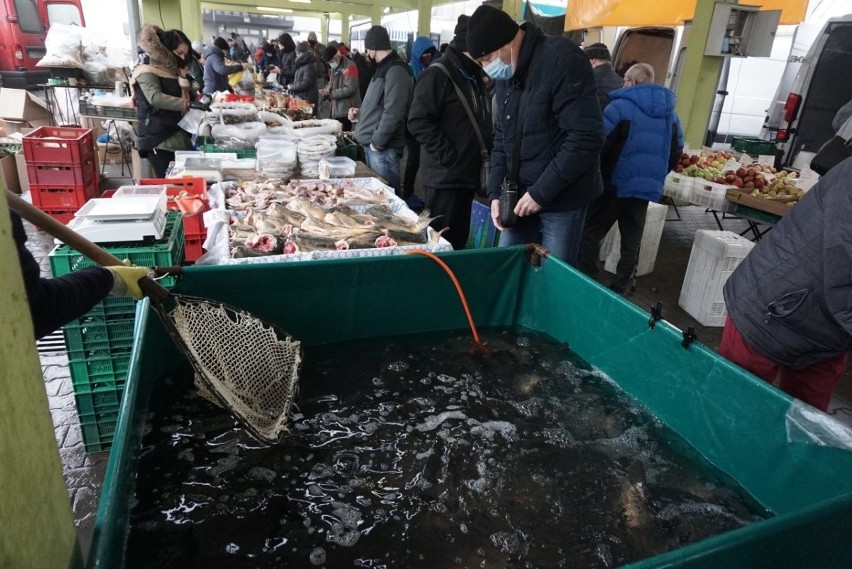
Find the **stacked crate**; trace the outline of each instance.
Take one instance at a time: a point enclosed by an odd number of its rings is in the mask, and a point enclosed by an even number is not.
[[[34,205],[61,222],[66,223],[72,219],[75,212],[79,209],[90,199],[98,196],[98,172],[91,129],[67,127],[52,127],[44,126],[33,131],[22,138],[32,201]]]
[[[109,449],[117,422],[119,407],[127,376],[134,335],[136,302],[132,298],[110,296],[98,304],[82,318],[70,323],[63,328],[68,353],[69,365],[84,445],[87,452],[98,452]],[[179,266],[183,256],[183,225],[179,213],[169,213],[164,238],[152,244],[124,243],[105,247],[109,252],[120,259],[128,259],[136,266]],[[94,265],[91,261],[68,246],[60,245],[49,254],[52,274],[57,277]],[[175,284],[175,277],[168,277],[158,281],[164,286],[169,287]]]
[[[204,206],[199,212],[193,215],[183,217],[183,230],[185,241],[185,262],[195,262],[203,253],[202,245],[206,238],[207,231],[203,221],[203,213],[209,209],[209,202],[205,178],[176,178],[172,179],[140,179],[140,185],[167,185],[168,210],[178,210],[173,198],[185,193],[201,196]]]

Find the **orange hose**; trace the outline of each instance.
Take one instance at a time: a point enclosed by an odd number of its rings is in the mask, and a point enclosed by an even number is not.
[[[432,260],[444,269],[454,284],[467,317],[474,341],[475,345],[481,349],[486,355],[490,355],[491,352],[481,341],[477,330],[464,292],[456,276],[446,263],[445,263],[437,256],[430,252],[422,250],[410,250],[405,254],[416,254],[424,256]]]

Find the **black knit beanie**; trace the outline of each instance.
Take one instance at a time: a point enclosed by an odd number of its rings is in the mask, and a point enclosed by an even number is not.
[[[303,54],[308,52],[310,48],[309,49],[309,44],[306,42],[299,42],[296,47],[296,53],[300,53]]]
[[[585,48],[585,52],[586,56],[590,59],[597,59],[602,60],[611,61],[611,55],[606,45],[602,43],[593,43]]]
[[[388,31],[382,26],[377,25],[370,28],[365,35],[365,49],[374,50],[391,50],[392,48]]]
[[[470,20],[470,16],[464,15],[460,15],[457,20],[457,24],[454,29],[453,47],[460,52],[464,52],[468,51],[467,42],[468,25]]]
[[[229,48],[227,41],[223,38],[221,37],[217,37],[213,42],[216,47],[222,50],[227,51]]]
[[[467,27],[467,47],[471,56],[477,59],[495,51],[512,41],[520,28],[507,13],[487,5],[481,5],[476,9],[471,17]]]

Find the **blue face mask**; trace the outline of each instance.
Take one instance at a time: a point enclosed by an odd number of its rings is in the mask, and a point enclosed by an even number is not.
[[[504,63],[500,58],[498,53],[498,57],[496,58],[486,66],[484,68],[485,73],[495,80],[508,80],[515,74],[515,66]]]

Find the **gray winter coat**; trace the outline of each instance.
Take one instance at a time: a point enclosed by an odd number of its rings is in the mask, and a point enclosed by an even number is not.
[[[831,170],[755,247],[736,269],[724,286],[724,295],[729,315],[749,346],[771,360],[792,369],[801,369],[848,351],[852,346],[852,223],[852,196],[847,181],[852,178],[852,159],[847,159]]]
[[[351,60],[344,57],[337,68],[331,71],[331,82],[329,87],[332,104],[331,118],[347,118],[349,108],[357,108],[361,106],[361,101],[359,85],[359,73],[356,64]]]
[[[219,91],[232,91],[228,82],[228,76],[233,73],[244,70],[241,64],[227,65],[224,62],[224,52],[212,43],[204,50],[203,57],[205,61],[203,77],[204,79],[204,85],[203,92],[207,94],[212,94]]]
[[[622,88],[624,84],[623,78],[616,73],[610,63],[606,63],[598,66],[593,69],[594,79],[595,77],[596,93],[602,110],[609,104],[610,100],[608,96],[609,93]]]
[[[373,145],[381,151],[387,148],[402,149],[406,144],[406,122],[413,95],[413,77],[410,69],[395,52],[391,52],[377,67],[366,93],[361,107],[355,135],[358,142],[365,146]]]

